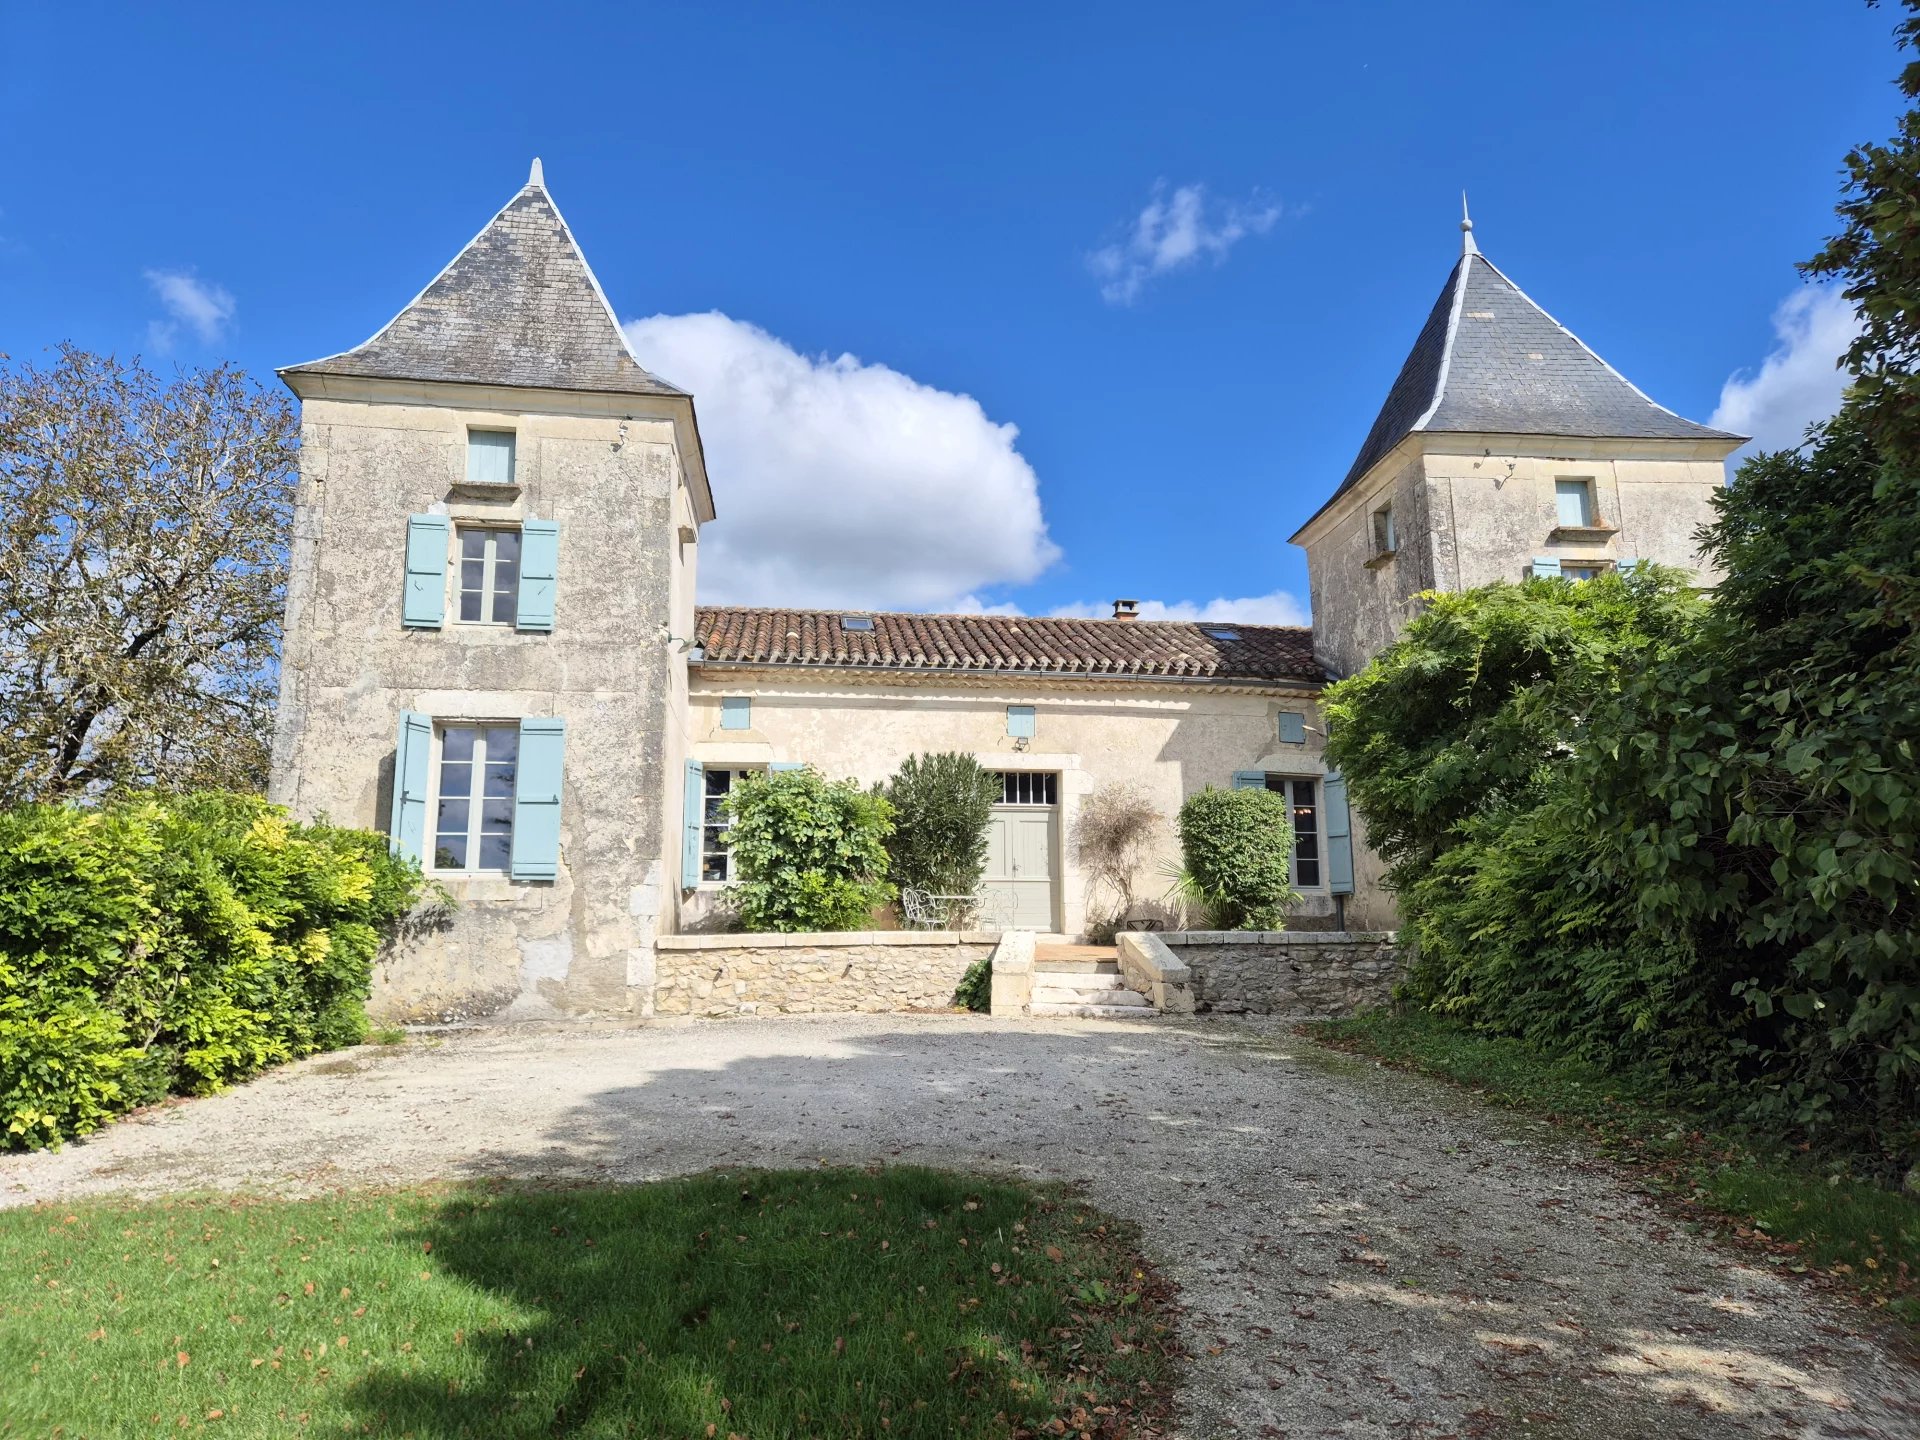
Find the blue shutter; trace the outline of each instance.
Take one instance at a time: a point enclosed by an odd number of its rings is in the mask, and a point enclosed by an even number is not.
[[[416,861],[423,861],[428,787],[432,742],[432,721],[427,715],[403,710],[399,718],[389,827],[390,845],[394,853]]]
[[[1637,568],[1642,562],[1638,556],[1623,556],[1618,559],[1616,563],[1618,571],[1624,574]]]
[[[517,603],[516,628],[529,631],[550,631],[554,628],[555,598],[557,579],[558,522],[528,518],[523,520],[521,528],[521,563]]]
[[[467,480],[472,483],[511,485],[514,480],[515,434],[508,432],[469,431]]]
[[[518,880],[541,880],[557,878],[560,843],[560,825],[565,731],[565,719],[554,717],[528,717],[520,722],[511,855],[511,878]]]
[[[771,772],[785,772],[803,770],[808,766],[803,762],[775,762],[770,764],[769,768]]]
[[[403,604],[403,624],[409,628],[441,628],[444,622],[450,526],[446,516],[422,514],[408,517]]]
[[[704,767],[700,762],[690,760],[686,763],[683,823],[682,887],[690,889],[699,884],[700,874],[705,791],[704,786]]]
[[[1304,744],[1306,740],[1305,714],[1299,712],[1280,711],[1278,717],[1278,737],[1281,742],[1293,744]]]
[[[720,728],[724,730],[747,730],[751,728],[751,702],[749,697],[730,697],[722,697]]]
[[[1006,732],[1009,737],[1018,738],[1033,738],[1037,732],[1036,712],[1033,706],[1009,705],[1006,711]]]
[[[1266,789],[1266,771],[1241,771],[1234,773],[1232,780],[1232,789]]]
[[[1346,781],[1337,771],[1328,773],[1323,780],[1323,807],[1326,823],[1329,890],[1331,894],[1349,895],[1354,893],[1354,867],[1350,817]]]
[[[1561,578],[1561,562],[1558,558],[1535,556],[1532,561],[1532,574],[1534,578]]]

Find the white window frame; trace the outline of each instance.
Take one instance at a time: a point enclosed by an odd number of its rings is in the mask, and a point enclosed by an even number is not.
[[[718,823],[709,821],[705,808],[710,797],[707,777],[717,772],[729,774],[728,794],[743,775],[768,773],[769,767],[764,764],[736,763],[717,764],[702,762],[701,801],[702,809],[699,832],[698,873],[696,888],[720,890],[737,883],[734,855],[730,847],[722,844],[709,848],[709,835],[721,836],[731,827],[731,822],[723,817]],[[711,879],[705,875],[708,854],[722,854],[725,858],[725,878]]]
[[[1370,518],[1370,538],[1374,556],[1381,557],[1396,554],[1398,549],[1396,524],[1393,505],[1390,501],[1372,510]]]
[[[1615,568],[1613,562],[1602,559],[1569,559],[1563,558],[1561,562],[1561,577],[1579,584],[1609,572]],[[1573,574],[1576,570],[1590,573]]]
[[[1555,476],[1555,528],[1565,530],[1579,530],[1592,529],[1599,525],[1595,482],[1591,476]],[[1569,521],[1562,511],[1562,500],[1568,498],[1563,492],[1563,487],[1578,487],[1581,497],[1580,518]]]
[[[430,874],[452,877],[506,877],[511,875],[511,819],[507,862],[499,868],[482,867],[472,863],[480,854],[481,814],[487,798],[484,794],[485,738],[489,729],[512,729],[516,735],[515,767],[517,777],[519,719],[436,718],[433,723],[433,739],[429,757],[430,770],[427,803],[424,870]],[[469,864],[461,867],[444,867],[438,864],[439,810],[442,797],[442,772],[446,732],[459,729],[475,730],[474,775],[481,793],[476,794],[471,786],[465,798],[470,807],[466,835]],[[514,795],[494,799],[505,798],[510,806],[514,803]]]
[[[452,526],[452,554],[449,572],[448,612],[454,625],[514,629],[518,616],[518,593],[524,561],[524,538],[521,526],[486,522],[456,522]],[[482,619],[468,620],[461,618],[461,603],[464,592],[464,536],[478,533],[486,536],[482,560]],[[509,532],[518,537],[521,557],[514,562],[515,578],[509,601],[510,615],[504,620],[494,619],[498,559],[497,554],[497,535]]]
[[[1276,782],[1288,788],[1277,791],[1287,803],[1290,825],[1299,802],[1291,787],[1303,783],[1310,787],[1311,803],[1315,821],[1315,862],[1319,877],[1313,883],[1303,883],[1299,877],[1299,826],[1294,825],[1294,845],[1289,857],[1292,882],[1295,890],[1317,892],[1328,889],[1328,863],[1323,776],[1280,772],[1266,772],[1266,783],[1269,791],[1274,791]]]

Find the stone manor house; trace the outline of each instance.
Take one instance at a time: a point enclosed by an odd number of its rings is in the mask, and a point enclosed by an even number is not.
[[[1582,578],[1641,559],[1700,569],[1693,538],[1739,438],[1685,420],[1640,393],[1477,252],[1471,231],[1351,467],[1293,539],[1309,557],[1313,627],[1145,622],[1124,599],[1102,620],[700,606],[695,591],[701,536],[717,517],[692,396],[645,368],[534,165],[532,178],[392,321],[360,346],[279,372],[303,404],[301,466],[271,795],[300,814],[386,830],[457,902],[440,928],[404,941],[383,969],[374,1005],[390,1015],[652,1013],[662,938],[718,925],[731,870],[718,801],[746,773],[806,765],[868,785],[915,751],[967,751],[1002,778],[986,877],[1010,926],[1072,938],[1114,903],[1090,890],[1071,841],[1079,807],[1107,785],[1141,786],[1171,821],[1184,796],[1208,786],[1265,786],[1293,803],[1301,928],[1388,929],[1393,913],[1337,775],[1323,764],[1319,693],[1389,643],[1422,594],[1533,574]],[[1167,883],[1155,864],[1135,888],[1148,911]]]

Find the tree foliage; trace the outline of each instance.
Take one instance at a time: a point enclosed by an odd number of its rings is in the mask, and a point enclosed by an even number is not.
[[[258,789],[265,780],[296,456],[296,426],[285,400],[256,388],[231,365],[163,380],[140,366],[64,346],[50,366],[0,366],[0,803],[68,797],[115,787]]]
[[[1185,865],[1184,884],[1208,912],[1210,923],[1225,929],[1279,931],[1299,898],[1291,887],[1291,859],[1294,840],[1290,808],[1284,796],[1264,789],[1219,790],[1210,787],[1189,796],[1180,809],[1178,827]]]
[[[880,791],[892,808],[894,824],[887,841],[891,879],[898,885],[937,894],[970,895],[975,889],[986,864],[991,809],[1001,796],[999,777],[983,769],[971,755],[955,752],[910,755]]]
[[[867,928],[874,909],[892,898],[886,843],[894,825],[892,807],[884,796],[861,789],[851,781],[829,781],[812,768],[747,776],[730,791],[724,803],[733,823],[725,832],[740,882],[733,889],[742,925],[753,932],[832,932]]]
[[[173,1092],[202,1093],[276,1063],[364,1039],[370,968],[380,941],[413,906],[423,890],[418,868],[391,855],[383,836],[321,824],[294,824],[282,810],[254,797],[202,793],[184,797],[128,796],[98,808],[33,804],[0,813],[0,1146],[39,1146],[93,1130],[115,1114]]]

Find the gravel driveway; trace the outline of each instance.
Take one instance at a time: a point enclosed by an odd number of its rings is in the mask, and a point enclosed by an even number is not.
[[[1274,1021],[1014,1022],[943,1016],[847,1016],[593,1029],[477,1031],[312,1059],[222,1096],[156,1110],[61,1152],[0,1158],[0,1205],[94,1193],[242,1187],[288,1192],[446,1176],[543,1174],[637,1181],[724,1164],[907,1161],[1084,1181],[1099,1204],[1136,1220],[1184,1294],[1191,1363],[1181,1417],[1182,1434],[1305,1437],[1869,1437],[1920,1437],[1920,1380],[1852,1313],[1697,1241],[1537,1126],[1481,1111],[1443,1087],[1317,1050]]]

